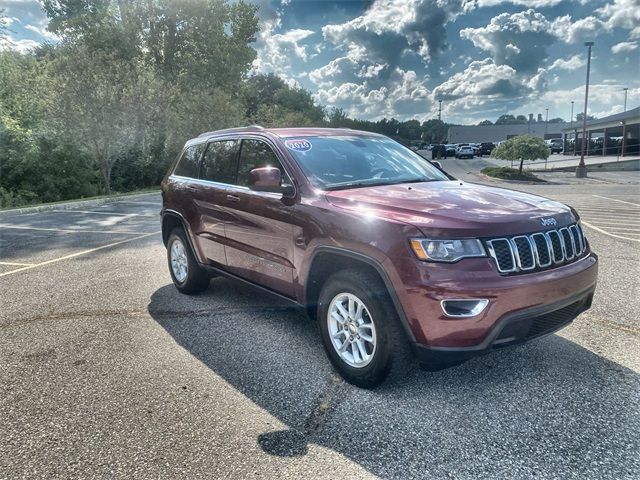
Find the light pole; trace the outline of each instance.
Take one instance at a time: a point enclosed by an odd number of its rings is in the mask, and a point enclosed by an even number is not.
[[[576,143],[576,135],[574,131],[573,133],[573,128],[574,108],[574,101],[571,101],[571,110],[570,129],[572,130],[574,143],[573,144],[573,154],[575,157]]]
[[[441,121],[442,105],[442,100],[440,99],[438,99],[439,105],[438,116],[438,120]]]
[[[623,88],[624,94],[624,112],[626,112],[627,108],[627,101],[628,87],[624,87],[626,88]]]
[[[574,109],[574,101],[571,101],[571,112],[570,127],[572,130],[573,126],[573,121],[574,115],[573,117]]]
[[[545,108],[546,112],[545,123],[545,137],[546,137],[548,130],[548,113],[549,109],[547,108]]]
[[[581,152],[580,162],[576,170],[576,177],[583,178],[587,176],[587,168],[584,161],[586,137],[586,128],[587,116],[588,102],[589,82],[590,70],[591,52],[594,42],[590,41],[583,44],[588,47],[588,56],[586,80],[584,110],[582,131]]]

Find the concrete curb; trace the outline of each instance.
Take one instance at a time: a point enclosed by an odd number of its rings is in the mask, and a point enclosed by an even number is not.
[[[19,214],[34,213],[53,210],[63,210],[81,207],[88,207],[117,202],[125,199],[129,199],[152,195],[159,195],[160,189],[156,192],[152,192],[133,194],[120,194],[111,196],[92,199],[83,199],[57,203],[52,203],[25,207],[21,207],[10,209],[0,210],[0,217],[11,214]]]

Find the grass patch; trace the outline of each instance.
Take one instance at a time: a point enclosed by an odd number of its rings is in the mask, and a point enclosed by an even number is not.
[[[82,197],[70,199],[61,200],[53,202],[36,202],[0,208],[0,212],[22,209],[32,207],[55,206],[54,205],[95,200],[114,198],[118,198],[143,194],[150,193],[160,193],[160,187],[150,187],[124,192],[113,192],[109,195],[104,194],[95,196]]]
[[[523,170],[521,174],[518,169],[507,167],[486,167],[481,170],[481,173],[491,177],[508,180],[513,180],[535,182],[544,182],[546,181],[538,177],[528,170]]]

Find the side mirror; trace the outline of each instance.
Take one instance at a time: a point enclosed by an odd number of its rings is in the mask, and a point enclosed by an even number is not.
[[[249,176],[248,181],[250,189],[256,191],[286,194],[290,188],[281,186],[282,178],[282,174],[278,168],[268,166],[266,167],[261,167],[253,169],[249,172]]]
[[[431,161],[432,164],[437,168],[441,170],[442,170],[442,166],[440,162],[436,161]]]

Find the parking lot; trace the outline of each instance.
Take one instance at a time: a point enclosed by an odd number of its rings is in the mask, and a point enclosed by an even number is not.
[[[348,385],[334,374],[324,353],[315,327],[304,314],[263,293],[222,278],[213,279],[209,290],[194,297],[181,296],[171,284],[159,231],[160,194],[148,194],[101,205],[23,213],[0,213],[0,372],[2,393],[0,397],[0,478],[112,477],[161,478],[577,478],[636,478],[640,467],[640,355],[637,343],[640,336],[640,196],[637,185],[575,185],[517,186],[570,203],[582,213],[587,236],[601,260],[599,284],[593,308],[558,334],[473,360],[455,368],[429,374],[413,366],[402,380],[369,392]]]

